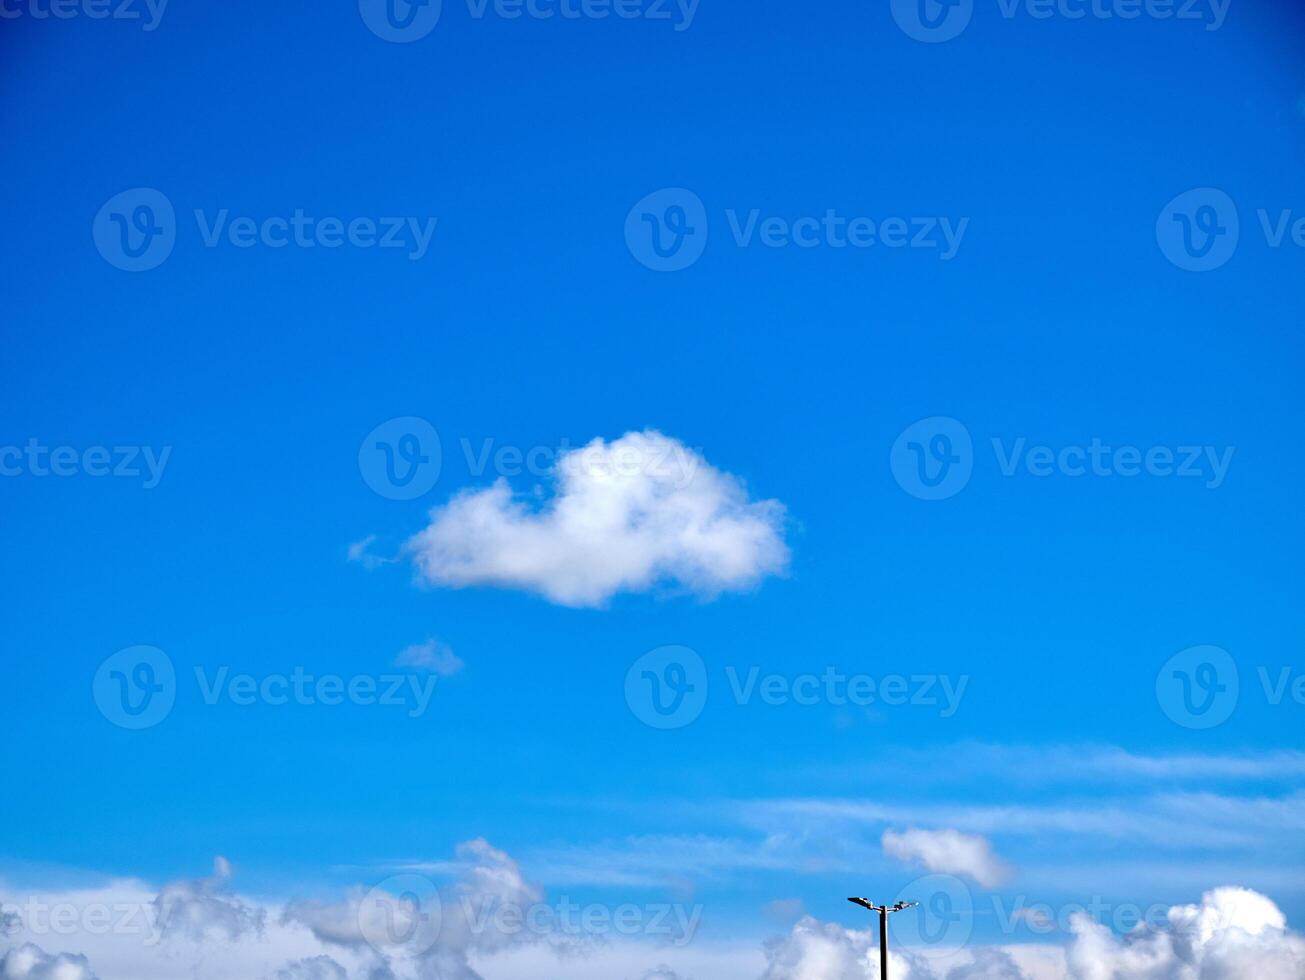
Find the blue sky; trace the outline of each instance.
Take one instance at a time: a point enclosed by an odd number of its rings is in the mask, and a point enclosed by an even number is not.
[[[151,31],[140,20],[36,17],[29,3],[3,22],[4,235],[4,447],[148,447],[162,471],[137,477],[41,476],[25,461],[4,476],[0,714],[12,769],[0,817],[0,879],[14,893],[88,879],[193,880],[224,854],[249,896],[326,895],[402,868],[450,862],[459,842],[486,837],[543,887],[594,901],[702,901],[705,936],[751,942],[790,925],[760,911],[778,900],[831,922],[861,923],[845,894],[890,897],[928,869],[885,853],[883,831],[954,829],[988,841],[1010,876],[975,896],[1179,904],[1226,883],[1264,892],[1298,925],[1305,914],[1299,666],[1302,444],[1300,247],[1289,229],[1304,214],[1305,102],[1300,13],[1287,3],[1239,4],[1203,20],[1029,14],[979,0],[959,37],[926,44],[900,30],[888,3],[698,5],[691,20],[506,17],[449,0],[428,36],[392,44],[370,30],[354,4],[308,11],[239,1],[215,6],[169,3]],[[641,582],[568,605],[542,585],[604,566],[552,525],[534,527],[546,568],[523,587],[496,571],[424,581],[403,544],[502,477],[533,522],[563,493],[555,474],[475,462],[486,449],[542,450],[657,431],[742,496],[729,501],[783,556],[744,551],[739,578],[683,573],[682,543]],[[400,675],[435,684],[428,708],[206,703],[194,675]],[[952,713],[930,704],[738,703],[730,678],[821,675],[827,668],[880,681],[892,675],[966,685]],[[175,706],[161,723],[137,732],[113,725],[91,695],[97,671],[114,652],[143,643],[163,651],[176,670]],[[624,692],[632,663],[667,644],[700,656],[709,694],[698,718],[666,731],[645,725]],[[149,271],[126,272],[96,248],[105,203],[134,188],[154,188],[174,208],[172,251]],[[374,492],[358,459],[375,427],[413,416],[439,433],[439,476],[415,500]],[[737,243],[750,214],[790,233],[799,219],[896,219],[932,243],[963,227],[950,258],[938,248]],[[294,216],[401,220],[397,246],[237,244],[213,224]],[[1202,644],[1227,650],[1241,689],[1221,724],[1189,728],[1162,666]],[[1195,477],[1151,465],[1136,476],[1029,472],[1027,450],[1089,445],[1195,454]],[[1220,267],[1197,272],[1173,262],[1170,201],[1203,187],[1195,203],[1240,219],[1237,246]],[[969,480],[947,499],[922,499],[909,468],[938,431],[969,436]],[[678,204],[707,238],[699,259],[658,272],[636,230]],[[462,664],[433,671],[395,658],[426,642]],[[979,912],[974,931],[987,942],[1013,938]],[[1263,690],[1289,669],[1279,704]]]

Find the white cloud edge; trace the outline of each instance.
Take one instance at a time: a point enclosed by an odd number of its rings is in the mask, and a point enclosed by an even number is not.
[[[714,467],[682,443],[655,430],[631,431],[609,442],[601,438],[559,455],[551,494],[542,499],[515,494],[502,477],[488,487],[464,490],[431,511],[429,525],[408,540],[404,548],[425,584],[446,588],[487,587],[527,591],[566,607],[604,607],[617,594],[650,592],[665,585],[706,598],[753,588],[765,578],[786,572],[790,555],[784,540],[785,509],[777,500],[752,500],[740,478]],[[369,541],[356,550],[359,558],[366,554]]]

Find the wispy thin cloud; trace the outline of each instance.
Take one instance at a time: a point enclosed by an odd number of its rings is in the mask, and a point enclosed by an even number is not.
[[[397,655],[395,662],[395,666],[404,666],[428,671],[439,677],[449,677],[461,671],[465,665],[448,644],[433,638],[429,638],[423,642],[408,646]]]

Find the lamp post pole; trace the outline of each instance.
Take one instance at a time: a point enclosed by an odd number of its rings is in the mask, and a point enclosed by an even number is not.
[[[881,980],[889,980],[888,949],[888,940],[887,923],[889,914],[917,906],[916,902],[899,902],[891,906],[874,904],[867,899],[856,897],[849,897],[848,901],[879,914],[879,920]]]
[[[889,973],[888,956],[888,932],[887,928],[888,914],[886,910],[881,909],[879,916],[881,980],[888,980]]]

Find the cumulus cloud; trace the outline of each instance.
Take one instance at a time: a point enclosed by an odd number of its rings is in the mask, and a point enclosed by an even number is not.
[[[1243,888],[1224,887],[1206,893],[1199,904],[1172,907],[1163,926],[1142,924],[1121,937],[1081,912],[1072,919],[1074,938],[1065,955],[1065,966],[1055,974],[1069,980],[1279,980],[1301,980],[1305,975],[1305,938],[1289,930],[1282,912],[1267,897]],[[804,917],[787,935],[767,943],[767,967],[760,980],[872,980],[878,976],[877,939],[872,930],[858,931]],[[890,951],[890,973],[897,980],[1025,980],[1029,977],[1011,953],[1017,949],[991,946],[971,949],[964,962],[944,966],[912,955],[909,950]]]
[[[1071,922],[1075,938],[1066,956],[1072,980],[1240,980],[1249,976],[1261,980],[1298,980],[1305,975],[1305,938],[1287,929],[1285,918],[1275,904],[1264,896],[1244,888],[1224,887],[1204,893],[1200,904],[1172,907],[1166,925],[1159,928],[1143,924],[1121,938],[1080,912]]]
[[[953,967],[946,973],[945,980],[1026,980],[1026,975],[1019,967],[1009,953],[999,948],[981,948],[974,951],[970,962]]]
[[[1009,878],[1009,869],[995,854],[989,841],[980,836],[962,833],[954,829],[926,830],[913,828],[900,833],[888,829],[882,836],[881,843],[885,854],[903,862],[920,864],[932,872],[968,877],[984,887],[994,887]]]
[[[760,980],[870,980],[879,976],[879,957],[877,935],[870,930],[851,930],[834,923],[825,923],[808,916],[800,920],[786,936],[772,940],[766,946],[766,968]],[[919,980],[931,976],[916,960],[890,949],[890,975],[898,980]]]
[[[880,973],[877,925],[860,932],[807,917],[797,923],[788,935],[772,939],[766,946],[766,967],[759,980],[878,980]],[[979,946],[966,951],[958,949],[944,956],[934,949],[929,956],[919,955],[908,948],[889,950],[889,971],[894,980],[1065,980],[1059,956],[1054,957],[1055,967],[1039,962],[1027,972],[1016,960],[1016,954],[1029,953],[1029,949]],[[1043,958],[1036,955],[1028,958],[1033,961]]]
[[[444,643],[435,639],[427,639],[424,643],[407,646],[398,656],[395,661],[395,666],[406,666],[428,671],[440,677],[449,677],[459,672],[464,666],[463,661],[455,655],[451,647]]]
[[[314,899],[297,899],[287,902],[280,917],[281,924],[298,924],[308,929],[316,939],[326,944],[348,948],[364,947],[367,941],[362,929],[360,910],[365,894],[361,888],[355,888],[342,902],[326,902]]]
[[[292,963],[277,971],[274,980],[347,980],[348,974],[344,967],[328,956],[323,955],[304,959]]]
[[[527,590],[566,606],[601,606],[617,593],[646,591],[665,583],[705,596],[747,588],[787,567],[788,550],[783,540],[784,507],[775,500],[751,501],[740,479],[713,467],[683,444],[654,430],[628,433],[609,443],[600,438],[559,456],[554,496],[542,502],[514,495],[504,479],[485,489],[466,491],[431,513],[430,524],[405,546],[426,583],[443,587],[492,586]]]
[[[541,890],[526,880],[516,861],[481,838],[459,844],[455,860],[442,867],[458,870],[460,876],[444,889],[424,894],[378,901],[375,891],[352,890],[343,902],[332,903],[313,900],[292,901],[283,908],[282,922],[303,925],[320,941],[364,953],[371,964],[369,978],[392,977],[396,971],[425,980],[480,980],[481,975],[473,968],[471,959],[535,943],[547,944],[560,953],[576,947],[579,937],[546,935],[527,929],[504,926],[519,922],[531,906],[544,900]],[[403,894],[417,876],[400,876],[386,885]]]
[[[66,954],[50,955],[35,945],[26,944],[10,950],[0,958],[0,980],[97,980],[85,956]]]
[[[496,952],[518,943],[539,939],[539,935],[520,930],[507,931],[501,928],[497,914],[503,908],[524,911],[543,900],[543,893],[539,888],[526,880],[518,864],[505,852],[494,847],[482,838],[459,844],[457,856],[467,869],[451,890],[450,901],[445,901],[440,941],[442,947],[461,956],[470,951],[481,953]]]
[[[228,886],[232,875],[231,864],[220,856],[215,859],[213,875],[204,879],[176,881],[163,886],[154,901],[155,919],[164,938],[181,936],[200,942],[213,933],[235,941],[248,933],[262,933],[266,911],[248,904],[229,892]]]
[[[441,892],[442,927],[433,946],[380,952],[368,944],[358,920],[369,915],[361,887],[337,904],[291,902],[278,925],[274,916],[264,933],[229,942],[223,929],[205,931],[205,943],[167,947],[142,944],[141,935],[99,930],[66,936],[60,945],[90,955],[50,954],[20,937],[14,949],[0,951],[0,980],[126,980],[250,980],[481,980],[482,975],[504,980],[565,976],[581,980],[687,980],[690,976],[718,980],[877,980],[879,939],[872,920],[864,931],[805,917],[764,946],[715,946],[702,940],[682,947],[642,941],[614,940],[589,947],[573,945],[578,937],[515,928],[496,913],[507,904],[523,910],[545,899],[509,855],[480,839],[464,843],[440,875],[455,877]],[[894,980],[1246,980],[1301,980],[1305,975],[1305,939],[1288,929],[1284,915],[1270,899],[1244,888],[1227,887],[1207,892],[1197,904],[1175,906],[1157,925],[1145,923],[1122,936],[1082,915],[1072,920],[1072,936],[1068,947],[984,946],[925,954],[905,943],[895,944],[890,964]],[[126,891],[41,896],[45,904],[142,904],[153,894],[134,881]],[[215,877],[223,888],[231,875],[224,862]],[[559,965],[558,953],[585,952]]]

